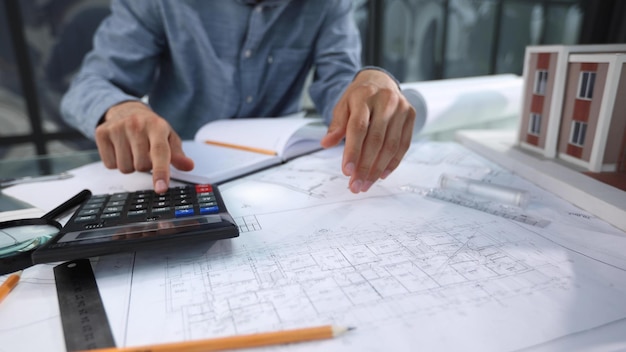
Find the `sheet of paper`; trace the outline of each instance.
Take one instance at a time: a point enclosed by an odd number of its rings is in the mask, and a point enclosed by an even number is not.
[[[127,260],[133,268],[131,283],[125,270],[117,274],[101,265],[98,276],[107,276],[105,300],[128,299],[128,312],[120,313],[120,304],[110,308],[128,319],[114,329],[119,346],[129,346],[214,337],[331,323],[357,327],[345,336],[327,341],[285,346],[280,350],[380,350],[413,351],[417,345],[424,350],[504,351],[543,346],[626,320],[626,234],[454,143],[431,143],[415,144],[398,170],[365,194],[353,195],[347,189],[347,178],[340,174],[341,150],[336,149],[310,155],[220,187],[229,210],[241,226],[241,237],[187,250],[142,252]],[[435,187],[442,172],[523,188],[532,194],[528,214],[549,218],[552,222],[545,229],[422,196],[419,190]],[[130,283],[119,291],[108,287],[116,281]],[[624,343],[625,337],[619,335],[609,342]]]
[[[156,251],[102,257],[95,264],[95,273],[118,346],[193,339],[330,323],[350,325],[358,328],[339,339],[273,348],[281,350],[414,350],[415,346],[428,350],[506,351],[526,348],[530,351],[570,350],[583,346],[593,350],[626,345],[620,323],[626,321],[626,240],[623,232],[453,143],[415,143],[399,169],[365,194],[353,195],[347,190],[347,178],[340,173],[341,149],[335,149],[307,156],[220,187],[231,214],[239,221],[241,237],[174,251]],[[64,351],[51,265],[40,265],[27,269],[19,285],[0,306],[0,338],[7,349]],[[439,175],[445,172],[526,189],[532,194],[528,214],[551,219],[550,225],[542,228],[425,197],[419,191],[436,186]],[[75,170],[87,178],[75,177],[62,184],[34,186],[36,192],[71,194],[89,186],[101,192],[150,186],[150,175],[109,173],[99,164]],[[32,190],[22,199],[47,210],[57,205],[39,201]]]
[[[0,340],[2,344],[0,351],[66,351],[60,318],[53,271],[53,265],[38,265],[24,270],[18,284],[0,305]],[[0,277],[0,282],[4,282],[7,276]]]
[[[105,194],[128,191],[133,191],[145,189],[152,189],[152,176],[148,173],[137,172],[129,174],[123,174],[117,169],[111,170],[106,168],[102,162],[96,162],[68,171],[75,176],[69,179],[17,185],[3,189],[3,193],[28,203],[38,208],[48,211],[53,209],[60,204],[84,189],[88,189],[94,194]],[[181,183],[174,181],[171,185],[177,185]]]
[[[59,262],[32,266],[24,270],[18,284],[0,305],[0,340],[2,344],[0,351],[66,351],[64,335],[61,321],[53,269]],[[131,268],[129,259],[132,254],[120,254],[102,258],[106,272],[98,277],[101,293],[113,299],[107,301],[107,316],[112,327],[125,329],[125,314],[128,310],[128,295],[130,288]],[[95,272],[98,272],[99,258],[95,258],[91,261]],[[0,276],[0,283],[4,282],[9,275]],[[126,275],[116,275],[122,272]],[[117,333],[122,334],[124,330]]]

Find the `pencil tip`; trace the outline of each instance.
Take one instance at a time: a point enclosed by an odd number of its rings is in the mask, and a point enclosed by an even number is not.
[[[333,336],[337,336],[347,332],[355,329],[355,327],[351,327],[335,326],[331,326]]]
[[[347,327],[347,331],[351,331],[356,329],[356,327]]]

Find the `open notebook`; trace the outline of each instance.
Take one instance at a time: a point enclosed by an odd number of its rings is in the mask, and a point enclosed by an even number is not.
[[[198,130],[193,140],[183,141],[183,149],[187,156],[194,160],[196,166],[190,173],[171,168],[171,177],[179,180],[196,183],[219,183],[232,179],[275,165],[282,163],[290,159],[321,149],[320,142],[327,130],[321,118],[298,117],[266,118],[256,118],[221,120],[208,123]]]

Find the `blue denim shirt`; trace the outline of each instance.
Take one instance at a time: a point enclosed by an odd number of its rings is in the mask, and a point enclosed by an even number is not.
[[[360,38],[352,16],[352,0],[113,0],[111,4],[112,13],[100,26],[94,37],[94,48],[86,57],[80,70],[62,101],[61,112],[67,121],[92,139],[99,120],[110,107],[120,102],[148,97],[151,108],[167,120],[183,139],[190,139],[198,128],[211,120],[242,117],[281,116],[301,110],[301,98],[307,74],[314,67],[313,81],[308,92],[321,115],[330,122],[333,107],[360,67]]]

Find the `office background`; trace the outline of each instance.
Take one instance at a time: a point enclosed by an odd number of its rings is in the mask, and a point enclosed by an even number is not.
[[[432,80],[505,73],[522,74],[524,52],[526,45],[557,44],[626,43],[626,2],[618,0],[354,0],[355,18],[362,34],[363,48],[363,63],[384,67],[403,82]],[[95,145],[62,121],[59,114],[59,102],[84,55],[91,47],[92,35],[99,23],[109,12],[109,0],[0,0],[0,159],[8,160],[50,155],[57,155],[95,149]]]

